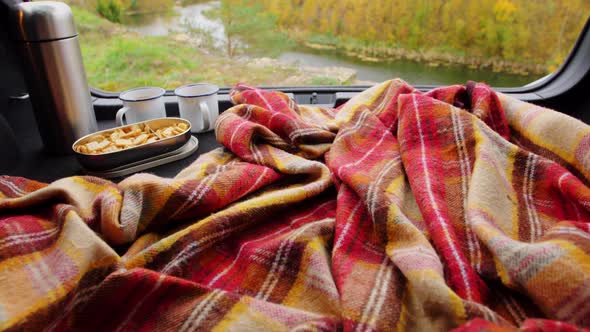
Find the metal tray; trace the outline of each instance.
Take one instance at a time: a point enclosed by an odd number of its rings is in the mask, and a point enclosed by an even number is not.
[[[120,177],[135,173],[151,168],[175,161],[185,158],[193,154],[198,149],[199,143],[197,138],[193,136],[189,140],[185,145],[178,149],[167,153],[131,163],[127,165],[103,171],[96,171],[83,169],[84,174],[106,178],[113,178]]]
[[[113,128],[96,132],[85,136],[76,141],[72,146],[79,163],[86,169],[94,171],[103,171],[125,166],[138,161],[144,160],[148,158],[158,156],[171,151],[178,149],[188,142],[191,136],[191,125],[189,121],[179,118],[159,118],[128,125]],[[161,139],[157,141],[117,151],[98,154],[85,154],[76,151],[76,146],[80,144],[84,144],[91,140],[94,136],[102,134],[108,134],[117,129],[129,128],[133,125],[149,124],[152,129],[156,130],[180,122],[184,123],[188,125],[188,129],[182,133],[175,136]]]

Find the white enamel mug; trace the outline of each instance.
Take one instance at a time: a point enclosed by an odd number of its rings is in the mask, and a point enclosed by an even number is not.
[[[180,117],[187,120],[191,123],[191,131],[194,133],[212,130],[219,113],[219,110],[217,94],[219,90],[218,86],[206,83],[188,84],[178,88],[174,92],[178,99]]]
[[[118,110],[116,117],[117,126],[120,126],[145,121],[152,119],[166,117],[165,106],[162,96],[166,93],[163,88],[155,87],[142,87],[125,91],[118,96],[123,102],[124,107]]]

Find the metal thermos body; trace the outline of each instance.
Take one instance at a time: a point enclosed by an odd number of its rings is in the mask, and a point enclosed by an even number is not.
[[[82,60],[78,37],[70,7],[60,2],[40,1],[19,3],[15,6],[12,25],[22,59],[27,84],[38,127],[45,147],[50,152],[63,154],[72,152],[72,144],[79,138],[97,130],[97,126],[89,89]]]

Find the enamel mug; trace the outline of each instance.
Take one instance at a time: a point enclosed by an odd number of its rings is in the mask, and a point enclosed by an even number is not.
[[[128,90],[120,94],[119,98],[123,101],[124,107],[118,110],[116,117],[117,126],[120,126],[145,121],[153,119],[166,117],[165,106],[163,98],[165,91],[163,88],[155,87],[143,87],[139,88]]]
[[[213,129],[214,125],[219,113],[218,99],[217,94],[220,88],[215,85],[206,83],[188,84],[178,88],[174,92],[178,99],[180,117],[187,120],[191,123],[191,131],[195,133],[208,131]]]

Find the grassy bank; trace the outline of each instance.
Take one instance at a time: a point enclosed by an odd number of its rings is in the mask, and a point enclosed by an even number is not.
[[[295,30],[291,30],[288,35],[301,46],[318,50],[328,49],[338,53],[369,62],[375,62],[397,60],[403,59],[427,64],[432,67],[437,67],[443,65],[460,65],[475,69],[480,69],[519,75],[546,75],[557,68],[543,64],[536,64],[506,60],[499,57],[482,57],[470,56],[454,49],[443,49],[413,50],[386,42],[368,42],[352,38],[340,37],[329,34],[310,34]]]
[[[203,78],[198,69],[203,60],[192,48],[164,38],[154,37],[141,37],[126,31],[123,27],[109,22],[89,12],[73,6],[74,13],[80,36],[82,53],[90,85],[103,90],[118,91],[138,86],[151,85],[170,87],[177,85],[187,80],[199,81]]]
[[[345,84],[350,83],[322,74],[309,74],[303,69],[293,65],[280,64],[274,61],[262,62],[256,60],[232,59],[207,53],[194,44],[192,36],[182,35],[175,35],[163,37],[155,37],[143,36],[127,30],[123,25],[112,23],[94,13],[72,4],[73,11],[80,37],[82,53],[90,86],[109,91],[120,91],[134,87],[150,85],[172,89],[184,84],[194,82],[208,82],[223,86],[231,86],[238,82],[247,82],[254,85],[312,84],[320,81],[327,84]]]

